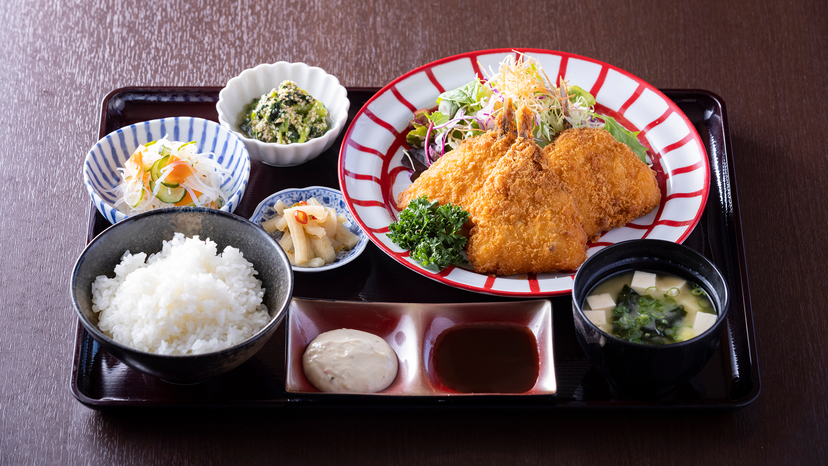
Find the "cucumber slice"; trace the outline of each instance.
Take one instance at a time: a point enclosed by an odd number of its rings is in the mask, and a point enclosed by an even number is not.
[[[163,167],[168,163],[169,157],[163,157],[157,160],[152,166],[150,170],[151,181],[156,182],[160,176],[160,172]]]
[[[128,204],[131,208],[135,208],[140,204],[144,197],[144,192],[145,190],[141,186],[140,193],[138,196],[127,196],[126,200]],[[132,201],[134,202],[129,202]]]
[[[168,155],[156,161],[152,166],[150,170],[151,177],[152,181],[156,181],[160,178],[161,174],[160,172],[168,165],[170,156]],[[180,184],[166,181],[162,181],[162,185],[167,187],[174,188],[178,188]]]
[[[158,190],[156,196],[161,202],[174,204],[182,200],[185,196],[187,192],[185,188],[181,187],[167,187],[162,184]],[[151,180],[149,184],[151,190],[155,191],[155,182]]]
[[[165,180],[166,181],[162,181],[162,185],[168,187],[173,188],[177,188],[181,185],[178,183],[168,182]]]
[[[178,202],[182,200],[185,196],[187,192],[185,188],[181,187],[172,188],[161,185],[157,194],[157,198],[163,202],[173,204]]]

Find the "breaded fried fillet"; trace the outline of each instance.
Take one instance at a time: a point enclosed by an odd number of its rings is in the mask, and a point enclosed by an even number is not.
[[[404,209],[410,201],[424,195],[431,201],[437,200],[440,204],[451,203],[469,209],[473,195],[480,190],[498,161],[515,141],[516,133],[512,105],[509,101],[499,119],[498,129],[464,140],[458,147],[441,157],[418,177],[409,187],[399,194],[396,204],[400,210]]]
[[[637,218],[647,214],[660,204],[661,195],[654,171],[640,161],[628,146],[615,140],[611,134],[603,129],[581,128],[565,130],[558,136],[554,143],[544,148],[550,166],[560,178],[573,199],[582,216],[584,230],[590,241],[596,241],[602,233],[616,227],[622,226]]]
[[[471,208],[474,225],[466,250],[469,260],[477,273],[505,275],[562,271],[576,269],[586,258],[586,236],[581,226],[581,221],[572,199],[549,166],[547,157],[528,135],[525,128],[521,128],[521,136],[497,164]]]

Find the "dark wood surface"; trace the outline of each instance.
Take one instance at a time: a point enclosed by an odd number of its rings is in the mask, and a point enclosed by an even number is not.
[[[828,4],[821,1],[779,2],[523,2],[430,3],[217,1],[150,2],[6,0],[0,3],[0,116],[0,188],[4,198],[0,210],[0,464],[232,464],[240,461],[300,464],[503,464],[823,464],[828,462],[828,351],[823,339],[828,332],[828,306],[824,303],[828,249],[822,238],[828,207],[828,157],[825,152],[828,117],[820,105],[828,79]],[[612,63],[661,88],[700,88],[719,94],[728,107],[763,391],[756,402],[734,413],[624,411],[605,413],[455,410],[143,411],[107,414],[87,409],[71,396],[68,385],[76,323],[68,295],[69,272],[85,244],[89,200],[81,181],[81,159],[97,139],[100,101],[111,90],[125,86],[219,86],[248,66],[281,60],[306,62],[336,74],[346,86],[381,86],[406,71],[439,58],[471,50],[515,46],[564,50]]]

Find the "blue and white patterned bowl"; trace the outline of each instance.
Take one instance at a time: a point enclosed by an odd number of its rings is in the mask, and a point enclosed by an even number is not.
[[[276,215],[275,204],[280,200],[288,206],[314,197],[324,206],[334,208],[338,214],[344,214],[348,221],[344,224],[350,231],[359,237],[359,241],[355,247],[349,250],[343,250],[338,253],[334,262],[318,268],[291,266],[295,272],[320,272],[339,267],[352,261],[363,252],[369,240],[359,227],[350,211],[340,191],[332,188],[317,186],[310,187],[286,189],[273,194],[263,200],[256,208],[250,219],[253,223],[260,225]],[[281,231],[270,233],[272,237],[278,240],[283,236]]]
[[[230,171],[231,176],[223,180],[221,188],[227,195],[228,202],[219,210],[233,212],[240,202],[248,183],[250,171],[250,158],[245,146],[234,133],[214,122],[194,117],[172,117],[142,122],[116,130],[98,141],[88,153],[85,160],[83,170],[84,183],[98,211],[109,221],[114,224],[130,217],[114,208],[115,197],[111,190],[120,183],[120,173],[115,169],[122,167],[139,145],[160,139],[166,135],[172,141],[196,141],[198,152],[206,154],[224,168]]]

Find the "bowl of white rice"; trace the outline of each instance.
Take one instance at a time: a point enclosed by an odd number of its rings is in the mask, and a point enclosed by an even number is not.
[[[90,242],[79,258],[73,270],[70,289],[75,310],[85,330],[107,351],[132,368],[173,383],[197,383],[231,370],[251,358],[264,346],[284,317],[292,296],[293,274],[287,257],[276,241],[256,225],[234,214],[212,209],[191,207],[155,210],[129,218],[107,229]]]

